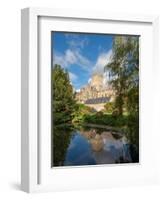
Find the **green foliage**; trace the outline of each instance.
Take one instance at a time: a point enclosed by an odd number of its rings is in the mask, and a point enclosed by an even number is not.
[[[139,160],[139,103],[139,38],[137,37],[120,36],[116,36],[114,40],[113,47],[113,55],[112,60],[106,67],[112,74],[113,78],[111,82],[116,92],[115,97],[115,102],[114,106],[115,106],[112,116],[116,120],[111,121],[112,126],[125,125],[123,128],[127,138],[132,145],[131,151],[132,151],[134,156],[134,160]],[[123,115],[125,111],[127,114],[124,121]]]
[[[114,103],[113,102],[109,102],[105,104],[104,107],[104,111],[108,113],[112,113],[114,110]]]
[[[53,120],[54,124],[58,124],[67,123],[72,121],[75,103],[75,100],[73,92],[73,88],[71,84],[70,83],[68,72],[63,69],[62,69],[60,65],[55,65],[52,71],[52,95],[53,99],[52,103],[53,115]]]
[[[117,117],[119,116],[119,112],[118,109],[114,109],[113,113],[112,111],[112,116]]]
[[[82,123],[85,115],[90,115],[95,112],[94,109],[89,107],[84,104],[76,104],[75,107],[75,112],[73,114],[73,122],[76,123]]]
[[[102,111],[98,111],[96,114],[97,117],[102,117],[103,116],[103,112]]]
[[[133,116],[133,114],[137,115],[139,112],[139,90],[138,86],[136,86],[132,87],[129,91],[128,89],[127,98],[127,102],[126,100],[127,104],[126,106],[128,111],[128,112],[132,114]]]
[[[84,118],[83,122],[85,123],[92,124],[104,125],[116,127],[122,127],[126,125],[127,125],[128,117],[126,116],[119,116],[117,117],[116,115],[116,117],[111,114],[104,114],[99,117],[98,112],[97,114],[89,115],[85,115]]]
[[[130,36],[131,37],[125,36],[115,36],[115,38],[113,44],[113,53],[112,60],[106,67],[106,69],[110,71],[113,77],[112,81],[111,82],[116,92],[115,103],[115,108],[117,109],[118,115],[122,115],[123,113],[124,108],[126,108],[127,109],[129,113],[135,111],[133,112],[137,112],[138,104],[138,96],[139,74],[139,38]]]

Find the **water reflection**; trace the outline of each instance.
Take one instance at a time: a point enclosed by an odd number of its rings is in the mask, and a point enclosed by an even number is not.
[[[86,165],[105,164],[122,163],[126,163],[139,162],[138,149],[136,145],[131,143],[129,137],[129,131],[128,134],[124,134],[113,131],[109,131],[105,129],[98,128],[80,127],[76,128],[64,127],[55,128],[53,132],[53,147],[52,152],[53,156],[53,166],[75,166]]]
[[[70,142],[73,138],[72,136],[73,130],[68,126],[64,126],[62,127],[55,128],[53,129],[52,142],[52,166],[63,166],[67,150],[69,146]]]

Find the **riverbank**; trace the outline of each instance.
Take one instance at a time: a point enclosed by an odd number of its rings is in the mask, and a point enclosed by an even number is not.
[[[121,137],[125,134],[124,130],[123,130],[120,128],[110,126],[106,125],[91,124],[89,123],[75,123],[73,124],[62,124],[55,126],[55,129],[60,129],[70,131],[80,129],[86,129],[84,130],[90,129],[95,130],[93,129],[98,129],[99,131],[100,132],[104,130],[107,131],[112,132],[110,133],[115,134]]]
[[[109,131],[113,131],[122,133],[123,132],[122,129],[110,126],[106,125],[91,124],[89,123],[85,124],[87,123],[83,123],[82,126],[93,128],[107,129],[105,130]]]

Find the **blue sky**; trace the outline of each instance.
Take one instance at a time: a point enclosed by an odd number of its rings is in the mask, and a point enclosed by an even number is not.
[[[52,32],[52,48],[53,60],[53,64],[60,64],[63,68],[68,70],[71,82],[76,90],[80,89],[82,87],[87,84],[91,77],[92,73],[103,73],[104,66],[108,63],[111,57],[112,51],[113,35],[96,34],[78,33],[55,32]]]

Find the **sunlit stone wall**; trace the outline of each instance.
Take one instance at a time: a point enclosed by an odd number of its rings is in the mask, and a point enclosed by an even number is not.
[[[108,97],[110,100],[108,101],[113,101],[114,99],[114,91],[111,86],[112,85],[106,84],[106,80],[104,85],[104,76],[102,75],[94,74],[91,78],[89,82],[85,87],[81,88],[80,92],[77,92],[76,95],[76,100],[80,103],[85,103],[87,100],[92,99],[96,99],[104,97]],[[93,107],[97,110],[99,110],[103,109],[104,105],[104,103],[103,103],[100,105],[90,104],[92,105],[87,104],[88,106]]]

